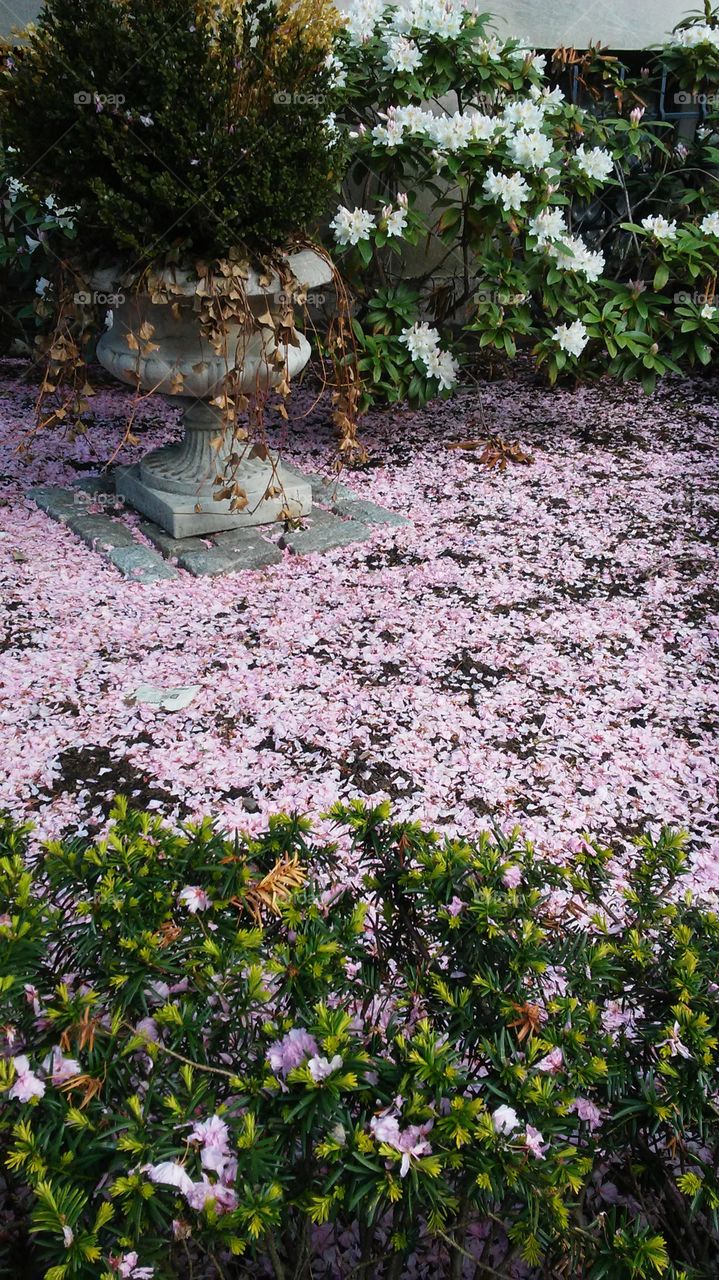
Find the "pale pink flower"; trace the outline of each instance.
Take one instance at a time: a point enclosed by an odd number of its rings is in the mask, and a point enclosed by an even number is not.
[[[507,1105],[501,1105],[492,1114],[492,1121],[496,1133],[507,1136],[512,1133],[519,1125],[519,1120],[516,1111]]]
[[[75,1076],[82,1074],[82,1067],[77,1060],[64,1056],[60,1048],[56,1047],[48,1057],[43,1065],[45,1069],[49,1073],[52,1084],[58,1086]]]
[[[142,1267],[138,1266],[138,1255],[134,1250],[124,1255],[113,1264],[116,1269],[118,1276],[125,1280],[151,1280],[155,1273],[154,1267]]]
[[[168,1161],[153,1165],[146,1166],[144,1170],[151,1181],[156,1184],[170,1186],[175,1188],[185,1195],[192,1189],[193,1184],[183,1165],[176,1161]]]
[[[189,913],[194,914],[201,911],[205,911],[209,909],[211,905],[211,901],[208,895],[204,890],[197,886],[187,886],[181,890],[178,896],[178,901],[186,905]]]
[[[575,1112],[580,1119],[588,1124],[591,1131],[601,1126],[603,1113],[591,1100],[580,1097],[577,1097],[570,1107],[570,1112]]]
[[[679,1023],[675,1021],[667,1039],[661,1042],[659,1047],[668,1046],[672,1057],[678,1055],[686,1059],[693,1057],[690,1050],[681,1040],[680,1031],[681,1029]]]
[[[560,1047],[556,1047],[536,1064],[536,1069],[541,1072],[556,1075],[563,1069],[564,1063],[563,1052]]]
[[[522,869],[517,865],[512,865],[505,868],[502,877],[504,885],[508,888],[517,888],[521,882],[522,878]]]
[[[464,909],[466,904],[461,899],[455,895],[446,907],[447,912],[452,916],[458,916]]]
[[[307,1064],[310,1073],[314,1081],[318,1083],[327,1078],[340,1068],[343,1064],[343,1058],[339,1055],[334,1055],[330,1061],[325,1057],[315,1056],[310,1059]]]
[[[527,1124],[524,1136],[525,1145],[536,1159],[545,1159],[544,1152],[547,1148],[547,1144],[544,1143],[542,1133],[532,1126]]]
[[[216,1210],[220,1214],[233,1211],[237,1206],[237,1195],[233,1189],[220,1183],[212,1183],[204,1176],[200,1182],[192,1184],[185,1194],[186,1199],[191,1208],[201,1212],[209,1202],[213,1202]]]
[[[26,1056],[22,1055],[13,1059],[13,1063],[16,1073],[16,1078],[9,1092],[9,1098],[17,1100],[24,1103],[44,1096],[46,1087],[44,1082],[40,1080],[30,1068],[29,1061]]]

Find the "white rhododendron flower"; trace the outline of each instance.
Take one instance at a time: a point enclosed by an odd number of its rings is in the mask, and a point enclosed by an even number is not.
[[[387,50],[384,56],[384,64],[390,70],[396,72],[413,72],[422,62],[422,52],[414,42],[401,35],[396,35],[388,41]]]
[[[702,44],[707,44],[719,49],[719,28],[714,28],[705,23],[696,24],[674,33],[673,43],[677,46],[687,48],[693,48]]]
[[[537,131],[531,132],[521,130],[509,139],[508,148],[515,163],[523,167],[533,169],[538,171],[544,168],[552,154],[553,148],[553,141],[543,133]]]
[[[585,326],[581,321],[577,320],[571,325],[559,325],[554,332],[553,337],[562,350],[576,357],[581,355],[589,339]]]
[[[530,232],[537,237],[539,245],[564,238],[568,235],[565,212],[560,208],[554,207],[548,207],[538,212],[530,221],[529,226]]]
[[[337,89],[345,87],[346,83],[346,69],[344,65],[336,55],[329,53],[325,59],[325,67],[330,71],[330,87]]]
[[[677,235],[677,226],[675,221],[669,221],[664,217],[660,215],[653,215],[643,218],[641,224],[645,229],[653,234],[657,240],[665,242],[675,240]]]
[[[429,376],[438,380],[440,390],[451,390],[457,383],[459,366],[454,356],[448,351],[435,350],[428,356],[426,363]]]
[[[547,245],[547,252],[555,259],[557,267],[562,270],[573,271],[583,275],[591,282],[595,282],[602,277],[605,265],[605,257],[601,251],[593,251],[589,249],[579,236],[566,236]]]
[[[719,212],[713,212],[704,216],[699,229],[706,235],[710,235],[719,236]]]
[[[341,205],[330,225],[337,242],[341,245],[356,245],[361,240],[367,240],[375,226],[375,220],[372,214],[360,207],[351,210]]]
[[[456,383],[458,375],[458,364],[450,352],[442,351],[439,346],[439,334],[437,330],[425,323],[419,322],[402,332],[400,340],[407,348],[414,362],[420,361],[425,365],[428,375],[438,380],[440,390],[450,390]]]
[[[703,319],[713,319],[717,311],[717,307],[707,303],[702,308],[700,314]]]
[[[588,152],[582,144],[575,155],[580,169],[589,177],[598,181],[605,181],[614,169],[614,163],[611,154],[607,151],[599,147],[595,147]]]
[[[527,99],[516,100],[507,104],[504,109],[503,116],[507,124],[530,131],[540,130],[544,122],[545,110],[544,103],[531,97]]]
[[[461,31],[467,10],[462,0],[401,0],[392,14],[391,22],[395,30],[404,33],[416,30],[445,38],[455,38]]]
[[[384,0],[354,0],[346,13],[346,29],[353,44],[361,44],[372,38],[384,10]]]
[[[407,211],[408,203],[407,193],[400,193],[397,198],[398,208],[394,208],[390,205],[382,206],[382,217],[383,227],[388,237],[400,236],[407,226],[408,215]]]
[[[490,199],[501,202],[505,211],[519,210],[529,197],[530,191],[525,179],[519,172],[509,175],[490,169],[486,176],[483,187],[484,192]]]

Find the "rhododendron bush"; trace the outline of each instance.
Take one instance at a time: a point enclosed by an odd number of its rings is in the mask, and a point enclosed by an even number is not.
[[[713,11],[683,24],[661,55],[646,55],[650,66],[639,77],[598,51],[549,62],[518,39],[495,36],[486,15],[460,0],[351,0],[346,27],[337,37],[331,71],[344,102],[337,116],[350,138],[354,160],[330,231],[360,303],[355,328],[366,399],[424,401],[449,392],[457,380],[460,359],[473,360],[479,347],[513,357],[519,344],[529,345],[552,382],[568,373],[585,378],[606,371],[623,380],[638,378],[650,392],[659,374],[710,361],[719,341],[719,310],[712,301],[719,258],[719,195],[716,181],[719,68],[719,20]],[[701,91],[707,120],[695,136],[683,137],[677,125],[657,120],[647,109],[658,96],[667,68],[679,77],[669,85]],[[587,108],[567,100],[568,65],[587,89]]]
[[[683,836],[669,831],[643,837],[620,869],[609,850],[582,839],[565,866],[514,834],[446,841],[411,823],[393,824],[387,807],[338,806],[332,814],[337,843],[318,844],[305,820],[278,816],[258,839],[227,839],[208,821],[178,832],[118,801],[109,837],[96,844],[81,836],[48,844],[28,870],[28,829],[4,819],[0,833],[0,1019],[4,1041],[0,1142],[15,1218],[5,1222],[5,1251],[14,1275],[30,1241],[37,1274],[51,1280],[209,1276],[465,1276],[710,1277],[718,1267],[717,977],[719,930],[714,901],[697,900],[685,886]]]

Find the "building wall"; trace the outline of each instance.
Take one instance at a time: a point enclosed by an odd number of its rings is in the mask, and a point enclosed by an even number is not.
[[[676,23],[690,10],[700,8],[699,3],[689,0],[576,0],[488,0],[486,8],[495,14],[498,33],[525,35],[534,46],[554,48],[558,46],[585,48],[592,42],[617,50],[645,48],[663,42]]]
[[[689,9],[699,7],[689,0],[567,0],[487,0],[479,6],[496,14],[498,30],[527,37],[533,45],[544,47],[554,47],[561,44],[584,47],[593,40],[615,49],[643,48],[662,41],[669,30]],[[0,0],[0,33],[8,33],[13,26],[21,26],[36,17],[41,6],[38,0]],[[339,6],[343,8],[343,0],[338,0]]]

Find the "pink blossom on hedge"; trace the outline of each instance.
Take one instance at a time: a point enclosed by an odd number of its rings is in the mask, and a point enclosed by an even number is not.
[[[42,1098],[45,1094],[46,1086],[44,1082],[38,1078],[30,1067],[29,1061],[26,1056],[22,1055],[13,1059],[16,1076],[8,1094],[9,1098],[18,1100],[23,1103]]]
[[[555,1075],[562,1071],[564,1064],[564,1056],[561,1047],[556,1047],[536,1064],[536,1069],[541,1072]]]
[[[197,886],[187,886],[181,890],[178,896],[178,900],[186,906],[189,913],[194,914],[199,912],[203,912],[209,909],[211,905],[211,900],[208,894],[202,889]]]
[[[267,1056],[272,1070],[275,1074],[285,1077],[293,1068],[300,1066],[308,1057],[316,1056],[318,1048],[316,1041],[308,1032],[301,1028],[293,1028],[284,1037],[270,1045]]]
[[[76,1059],[65,1057],[61,1049],[57,1047],[44,1065],[52,1084],[58,1086],[64,1083],[69,1079],[82,1073],[82,1067]]]
[[[541,1132],[531,1125],[527,1124],[524,1136],[524,1141],[527,1148],[536,1159],[545,1159],[544,1153],[547,1149],[548,1144],[545,1143]]]
[[[138,1252],[132,1251],[111,1263],[117,1274],[123,1280],[150,1280],[155,1274],[154,1266],[138,1266]]]
[[[587,1123],[591,1132],[602,1124],[603,1113],[591,1100],[581,1097],[577,1097],[569,1108],[570,1112],[576,1113],[579,1119]]]
[[[498,1134],[505,1135],[511,1134],[515,1129],[519,1127],[519,1120],[516,1111],[507,1105],[503,1104],[492,1113],[492,1122],[495,1130]]]

